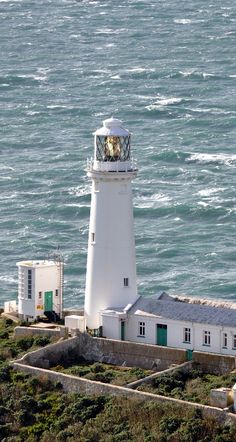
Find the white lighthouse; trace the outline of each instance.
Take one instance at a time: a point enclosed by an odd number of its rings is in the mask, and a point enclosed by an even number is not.
[[[100,311],[111,308],[123,308],[137,300],[136,263],[133,223],[133,215],[131,182],[138,172],[133,165],[131,158],[130,134],[128,130],[124,129],[120,120],[113,118],[103,121],[103,127],[95,132],[94,158],[88,163],[87,175],[92,181],[92,189],[89,236],[88,245],[87,268],[85,298],[85,310],[86,324],[89,329],[97,329],[101,324]]]

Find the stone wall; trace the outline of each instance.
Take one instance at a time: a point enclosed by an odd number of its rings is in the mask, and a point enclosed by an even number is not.
[[[143,401],[151,401],[159,403],[168,403],[177,407],[182,407],[190,409],[197,409],[201,410],[202,414],[205,418],[215,418],[219,424],[231,424],[236,425],[236,415],[214,407],[193,403],[148,393],[141,392],[127,388],[88,380],[76,377],[77,376],[68,375],[40,368],[24,365],[19,361],[13,363],[13,368],[36,376],[40,376],[53,382],[61,384],[65,392],[75,392],[87,395],[123,395],[132,399]]]
[[[17,326],[14,330],[14,338],[21,338],[27,336],[33,336],[37,335],[44,336],[55,337],[59,338],[61,337],[65,338],[68,337],[68,331],[66,327],[62,326],[58,326],[54,328],[50,328],[42,327],[43,328],[38,327],[34,327],[30,326],[30,327],[21,326]]]
[[[48,345],[44,347],[34,351],[26,354],[19,360],[21,364],[37,367],[47,368],[61,364],[63,360],[71,360],[79,354],[78,347],[78,338],[76,337],[61,341],[57,343]]]
[[[119,365],[124,365],[132,367],[136,366],[147,369],[162,370],[169,368],[173,364],[183,364],[186,360],[186,351],[181,349],[176,349],[145,344],[135,343],[124,341],[112,340],[104,338],[93,338],[86,333],[78,333],[79,345],[79,354],[88,360],[92,360]]]
[[[218,375],[219,374],[224,374],[229,372],[235,369],[236,367],[236,360],[234,356],[213,354],[201,352],[193,352],[193,362],[199,363],[203,371],[209,373]]]
[[[135,389],[139,386],[143,384],[147,384],[152,383],[153,379],[155,379],[158,377],[168,374],[172,374],[176,372],[176,371],[180,371],[186,373],[187,373],[192,370],[193,366],[193,361],[189,361],[184,363],[159,372],[156,372],[150,375],[145,377],[146,378],[139,379],[128,384],[125,387]]]
[[[165,347],[136,343],[125,341],[112,340],[104,338],[96,338],[92,337],[86,333],[78,333],[78,336],[55,344],[50,345],[34,352],[34,357],[29,352],[26,356],[29,365],[33,365],[43,367],[47,367],[59,364],[62,359],[67,359],[75,356],[81,356],[90,361],[96,361],[133,367],[138,367],[160,371],[167,369],[174,364],[179,365],[186,362],[186,351],[182,349],[176,349]],[[193,352],[193,363],[199,363],[202,369],[207,373],[220,374],[227,373],[235,369],[235,357],[231,356],[212,354],[200,352]],[[56,330],[46,329],[36,329],[29,327],[16,327],[15,334],[18,338],[32,333],[45,335],[51,332],[53,336]],[[63,334],[65,329],[61,328]]]

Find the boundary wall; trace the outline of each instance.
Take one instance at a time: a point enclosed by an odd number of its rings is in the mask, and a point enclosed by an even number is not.
[[[152,401],[160,404],[165,403],[178,407],[184,407],[190,409],[200,409],[204,418],[212,418],[221,424],[236,425],[236,415],[228,412],[219,408],[203,405],[166,397],[149,393],[145,393],[127,388],[84,379],[74,376],[52,371],[45,369],[24,365],[19,361],[13,363],[14,369],[31,374],[31,375],[40,376],[53,382],[59,382],[62,386],[64,391],[69,393],[74,392],[87,395],[114,395],[112,396],[122,395],[128,398],[143,401]]]
[[[66,374],[48,370],[51,367],[59,364],[66,360],[73,361],[76,357],[81,356],[89,360],[111,363],[117,365],[138,366],[138,367],[155,369],[159,371],[164,370],[172,364],[177,366],[171,368],[182,368],[186,370],[191,369],[191,363],[203,363],[204,369],[215,368],[219,368],[218,372],[228,372],[235,368],[235,358],[231,356],[224,356],[212,354],[205,354],[194,352],[193,361],[186,363],[186,352],[180,348],[180,350],[157,346],[104,339],[105,338],[94,338],[85,333],[79,333],[78,336],[52,344],[24,355],[21,359],[12,362],[13,368],[36,376],[40,376],[53,382],[61,384],[65,392],[75,392],[88,395],[121,395],[138,400],[145,401],[153,401],[159,403],[168,403],[175,406],[199,409],[204,417],[213,418],[219,423],[236,425],[236,415],[216,407],[208,406],[153,394],[134,390],[131,388],[117,386],[89,380]],[[157,376],[157,373],[151,376]]]

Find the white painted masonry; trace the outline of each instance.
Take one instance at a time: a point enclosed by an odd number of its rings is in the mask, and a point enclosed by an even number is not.
[[[37,260],[33,261],[22,261],[17,263],[18,271],[18,310],[19,316],[23,319],[33,320],[38,316],[42,315],[49,305],[60,317],[62,312],[63,270],[61,262],[46,260]],[[49,301],[52,300],[47,305],[47,293],[51,293],[49,296]]]
[[[92,188],[90,222],[88,245],[87,268],[85,296],[85,314],[87,328],[96,329],[101,325],[99,312],[109,307],[123,307],[129,303],[133,303],[137,297],[136,268],[135,245],[134,241],[131,179],[135,177],[137,172],[133,167],[130,155],[130,133],[122,127],[119,120],[113,118],[103,121],[103,127],[95,132],[95,149],[94,158],[88,167],[87,174],[92,181]]]
[[[164,293],[163,294],[146,298],[140,297],[127,311],[119,309],[118,312],[114,311],[106,310],[101,313],[103,330],[104,336],[114,339],[121,339],[121,318],[125,322],[125,326],[124,339],[129,341],[150,344],[155,344],[167,346],[175,348],[236,356],[236,309],[234,305],[224,306],[213,306],[205,304],[196,304],[189,302],[183,302]],[[159,338],[158,333],[163,335],[162,331],[158,329],[158,325],[166,328],[164,341]],[[116,325],[119,320],[120,325]]]

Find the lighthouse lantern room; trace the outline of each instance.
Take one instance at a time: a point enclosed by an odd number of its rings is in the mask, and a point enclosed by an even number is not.
[[[92,186],[90,220],[85,297],[85,310],[86,324],[89,329],[97,329],[101,324],[101,312],[110,308],[123,308],[137,300],[136,265],[131,181],[138,174],[131,158],[131,139],[130,132],[122,127],[121,121],[112,117],[103,122],[103,126],[94,133],[95,139],[94,157],[88,164],[87,175],[92,181]]]

